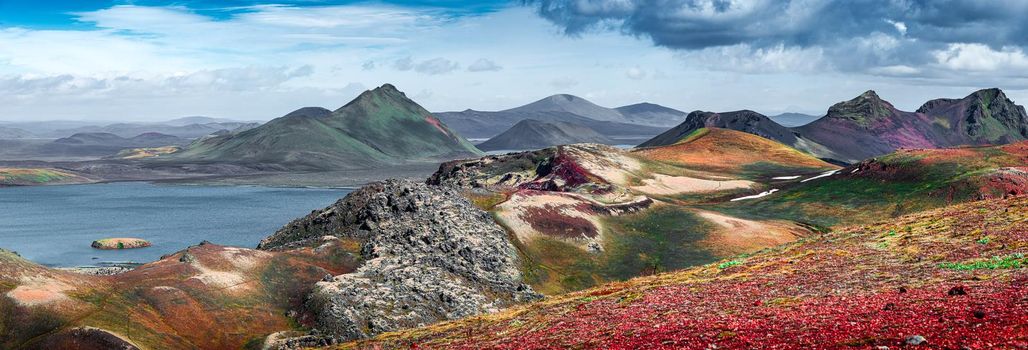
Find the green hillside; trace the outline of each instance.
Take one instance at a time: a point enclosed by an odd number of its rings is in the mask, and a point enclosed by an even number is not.
[[[236,134],[204,139],[196,142],[181,152],[166,158],[173,161],[238,163],[276,166],[295,170],[358,169],[412,162],[433,161],[481,155],[480,151],[390,84],[366,91],[349,103],[335,111],[314,107],[303,108],[259,127]]]

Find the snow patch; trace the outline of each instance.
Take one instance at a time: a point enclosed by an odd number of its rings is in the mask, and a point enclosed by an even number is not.
[[[799,181],[802,183],[817,179],[826,177],[831,176],[837,173],[839,171],[837,170],[832,170],[810,178],[803,180]]]
[[[778,189],[770,189],[772,190],[762,192],[758,194],[731,199],[732,202],[737,201],[744,200],[761,198],[769,195],[778,191],[780,190]]]

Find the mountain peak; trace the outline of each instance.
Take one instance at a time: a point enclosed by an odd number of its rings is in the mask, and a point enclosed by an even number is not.
[[[526,105],[507,110],[507,112],[532,113],[549,112],[564,112],[574,114],[596,120],[609,121],[623,121],[624,117],[621,113],[615,110],[599,106],[583,98],[577,96],[566,94],[559,94],[549,96]]]
[[[381,86],[373,90],[380,91],[389,92],[393,92],[402,94],[395,86],[389,83],[386,83]]]
[[[359,96],[342,107],[336,110],[336,112],[353,105],[369,106],[374,103],[373,101],[377,99],[394,100],[413,103],[403,92],[399,90],[392,84],[386,83],[379,87],[362,92]]]
[[[976,99],[986,101],[1005,100],[1006,96],[1002,90],[998,88],[989,88],[976,91],[967,97],[972,97]]]
[[[875,120],[883,119],[892,115],[895,109],[890,103],[880,98],[875,91],[869,90],[850,100],[838,103],[830,107],[826,116],[835,119],[847,119],[863,125]]]
[[[874,90],[867,90],[859,96],[859,98],[863,99],[878,100],[882,100]]]

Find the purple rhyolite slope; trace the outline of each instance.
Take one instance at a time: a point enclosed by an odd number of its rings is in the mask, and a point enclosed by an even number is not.
[[[901,148],[939,148],[968,145],[1004,144],[1028,139],[1028,119],[1024,107],[1014,104],[1000,89],[983,89],[961,99],[938,99],[929,101],[915,112],[900,111],[873,91],[868,91],[851,100],[838,103],[830,107],[826,115],[809,124],[793,128],[787,128],[756,112],[746,111],[722,113],[692,112],[684,123],[645,143],[641,146],[655,146],[671,144],[695,130],[704,127],[717,127],[738,130],[773,139],[822,158],[851,163],[889,153]]]
[[[801,135],[831,149],[845,161],[855,161],[888,153],[900,148],[938,148],[965,145],[1000,144],[1028,139],[1028,121],[1023,107],[1016,105],[998,89],[988,89],[978,91],[962,99],[939,99],[930,101],[914,112],[901,111],[879,97],[871,90],[854,99],[836,104],[829,109],[827,115],[809,124],[794,129]]]

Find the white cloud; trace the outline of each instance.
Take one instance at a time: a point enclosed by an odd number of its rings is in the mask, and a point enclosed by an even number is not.
[[[985,86],[978,74],[963,72],[965,66],[1023,67],[1016,72],[1024,72],[1023,53],[1015,49],[996,49],[972,60],[970,51],[945,48],[938,63],[923,50],[917,52],[934,62],[929,66],[888,59],[912,45],[878,18],[885,34],[848,39],[836,48],[773,45],[762,48],[740,45],[687,52],[652,46],[651,39],[604,32],[569,38],[530,9],[516,6],[480,16],[454,17],[427,7],[402,8],[369,3],[362,5],[312,7],[262,6],[218,20],[182,7],[119,6],[77,15],[100,30],[48,30],[0,27],[0,119],[25,118],[45,119],[66,118],[142,119],[184,115],[213,115],[251,119],[276,117],[302,106],[339,107],[365,88],[392,82],[431,111],[474,109],[495,110],[521,105],[558,91],[594,97],[599,105],[615,106],[648,101],[684,110],[781,109],[786,103],[817,111],[869,88],[893,87],[889,98],[916,106],[930,97],[966,95],[967,88],[905,88],[903,81],[932,73],[952,81]],[[849,71],[831,65],[839,55],[880,60],[853,63]],[[1009,73],[988,74],[1013,96],[1025,93],[1010,89]],[[744,99],[723,99],[726,92],[748,97]],[[502,58],[502,66],[484,57]],[[851,55],[844,49],[867,50]],[[494,44],[502,36],[504,45]]]
[[[417,64],[414,68],[415,72],[432,75],[446,74],[454,71],[460,68],[460,65],[456,62],[440,57],[441,58],[435,58],[423,61]]]
[[[414,64],[413,59],[409,56],[403,58],[397,59],[393,64],[393,68],[400,71],[409,71],[414,68]]]
[[[467,70],[470,72],[478,72],[495,71],[499,71],[504,68],[494,62],[488,59],[480,58],[470,65],[468,66]]]
[[[911,76],[919,74],[923,71],[922,70],[914,67],[903,65],[889,65],[891,66],[874,67],[870,68],[869,72],[873,74],[883,75],[890,76]]]
[[[958,44],[950,44],[945,50],[938,50],[933,53],[938,65],[953,70],[982,71],[1011,70],[1021,70],[1028,69],[1028,57],[1021,48],[1013,47],[1004,47],[997,51],[983,44],[969,43],[962,43]]]
[[[579,85],[579,82],[575,79],[571,77],[565,76],[566,77],[561,77],[551,80],[549,84],[553,87],[560,89],[567,89]]]
[[[646,71],[643,70],[638,67],[632,67],[627,70],[626,71],[626,76],[631,79],[635,80],[639,80],[644,79],[647,75]]]
[[[906,35],[907,31],[907,27],[905,23],[903,22],[886,19],[885,21],[890,24],[892,24],[901,35]]]
[[[682,59],[707,68],[711,69],[750,73],[803,72],[823,71],[827,66],[823,49],[816,47],[807,48],[789,47],[782,45],[766,48],[753,48],[746,44],[739,44],[730,46],[714,47],[696,51],[682,53],[677,55]]]

